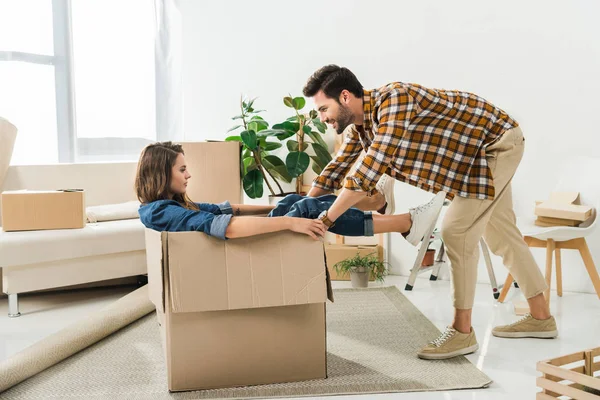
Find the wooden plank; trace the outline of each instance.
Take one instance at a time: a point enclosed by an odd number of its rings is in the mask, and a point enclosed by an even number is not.
[[[542,392],[537,392],[536,395],[536,400],[555,400],[557,397],[546,394]]]
[[[536,385],[541,388],[555,392],[562,395],[568,396],[575,399],[584,400],[598,400],[598,397],[593,394],[576,389],[572,387],[560,384],[541,377],[536,378]]]
[[[593,357],[600,356],[600,347],[596,348],[590,349],[591,352]]]
[[[546,362],[552,365],[561,366],[561,365],[570,364],[577,361],[582,361],[584,358],[584,352],[582,351],[580,352],[574,353],[555,358],[549,360]],[[538,365],[540,364],[539,362]]]
[[[600,390],[600,380],[584,374],[579,373],[563,368],[547,364],[537,365],[537,369],[547,375],[550,375],[554,377],[557,377],[590,387],[596,389]]]
[[[591,351],[585,351],[584,354],[584,374],[589,376],[593,376],[593,358],[591,354]]]

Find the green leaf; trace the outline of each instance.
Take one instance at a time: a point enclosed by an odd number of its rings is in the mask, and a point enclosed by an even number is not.
[[[263,165],[271,174],[277,178],[289,183],[291,182],[293,178],[289,173],[283,161],[279,157],[272,155],[268,155],[264,157],[263,156],[262,161]]]
[[[281,141],[282,141],[291,137],[295,136],[296,134],[295,132],[291,131],[288,130],[283,133],[276,135],[277,139]]]
[[[227,133],[228,133],[241,127],[243,125],[237,125],[233,127],[228,130]]]
[[[317,143],[327,149],[328,147],[324,140],[323,139],[320,134],[314,131],[312,131],[307,135],[314,141],[312,142]]]
[[[313,109],[309,113],[309,117],[311,120],[316,119],[318,115],[317,111]]]
[[[265,142],[267,143],[263,146],[266,151],[271,151],[282,147],[282,145],[281,143],[271,142]]]
[[[265,112],[265,110],[253,110],[251,111],[248,112],[252,114],[257,114],[261,112]]]
[[[312,130],[310,126],[306,125],[303,126],[303,131],[305,134],[309,134]]]
[[[273,125],[271,129],[281,129],[293,131],[294,133],[298,131],[300,129],[300,125],[301,124],[288,121],[278,124]]]
[[[296,110],[300,110],[305,107],[306,102],[304,98],[305,97],[296,97],[292,99],[293,108],[295,108]]]
[[[251,151],[246,148],[244,148],[244,150],[242,154],[242,158],[246,158],[251,156]]]
[[[248,129],[253,130],[256,132],[258,132],[268,128],[268,123],[258,116],[254,116],[251,121],[248,122]]]
[[[225,141],[235,141],[242,142],[242,140],[240,136],[230,136],[226,138]]]
[[[286,158],[286,167],[288,171],[292,177],[296,177],[302,174],[307,169],[310,162],[309,156],[304,152],[295,151],[297,152],[290,152]]]
[[[319,132],[323,134],[326,132],[327,128],[326,124],[320,121],[319,119],[315,118],[316,119],[312,119],[312,121],[313,125],[317,128]]]
[[[298,122],[298,118],[297,116],[293,116],[288,118],[287,117],[286,121],[293,122]]]
[[[257,137],[255,131],[251,130],[244,130],[240,135],[243,142],[248,148],[252,150],[256,149],[257,145]]]
[[[232,120],[240,119],[244,118],[244,115],[240,115],[233,117]]]
[[[263,193],[263,177],[258,169],[254,169],[246,174],[243,179],[243,187],[245,192],[249,197],[253,199],[262,197]]]
[[[311,156],[312,159],[316,161],[311,164],[311,166],[313,171],[319,176],[323,169],[318,163],[316,159],[316,156]]]
[[[298,151],[298,149],[299,143],[295,140],[288,140],[286,143],[287,147],[289,151]],[[303,152],[308,146],[308,144],[307,143],[303,143],[302,150]]]
[[[248,158],[244,158],[243,161],[244,173],[246,174],[249,172],[258,168],[258,165],[257,165],[255,160],[254,157],[246,157]]]
[[[317,143],[312,143],[313,151],[314,149],[315,154],[321,162],[320,164],[323,168],[332,158],[329,153],[326,148]]]
[[[286,96],[283,100],[284,103],[287,107],[294,108],[293,98]]]
[[[275,136],[286,133],[289,131],[282,129],[267,129],[260,131],[258,134],[258,136],[264,137]]]

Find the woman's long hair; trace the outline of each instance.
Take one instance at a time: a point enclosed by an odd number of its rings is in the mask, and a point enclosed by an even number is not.
[[[145,147],[142,152],[138,163],[135,184],[135,190],[139,201],[143,204],[147,204],[157,200],[167,200],[172,176],[172,168],[175,164],[178,154],[184,154],[182,145],[169,142],[159,142],[151,144]],[[188,209],[198,210],[197,205],[188,198],[187,194],[177,194],[172,198]]]

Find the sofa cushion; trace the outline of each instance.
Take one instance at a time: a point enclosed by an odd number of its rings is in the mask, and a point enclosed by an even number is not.
[[[100,255],[141,250],[145,250],[145,242],[144,227],[139,219],[112,221],[87,224],[83,229],[48,230],[13,232],[0,232],[0,267],[6,267]]]

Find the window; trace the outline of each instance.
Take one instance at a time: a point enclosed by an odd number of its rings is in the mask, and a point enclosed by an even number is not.
[[[154,30],[155,19],[154,2],[146,0],[106,0],[95,2],[63,0],[0,0],[0,115],[14,123],[19,130],[11,164],[43,164],[61,162],[136,160],[145,145],[156,140]]]

